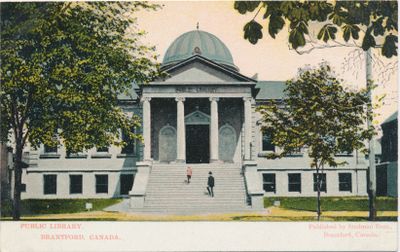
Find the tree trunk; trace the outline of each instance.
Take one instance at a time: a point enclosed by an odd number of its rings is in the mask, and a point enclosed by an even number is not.
[[[369,142],[369,160],[368,181],[368,185],[369,207],[369,220],[372,221],[376,220],[376,177],[375,153],[374,146],[374,138],[373,136]],[[367,85],[370,80],[372,80],[372,56],[371,54],[372,52],[370,48],[369,50],[365,52],[366,62],[366,77]],[[372,124],[371,120],[367,119],[367,127],[369,128]],[[369,96],[371,104],[372,102],[372,96],[371,91],[369,91]],[[369,109],[368,113],[372,113],[372,109]]]
[[[319,168],[316,169],[317,173],[317,182],[316,180],[317,188],[317,220],[320,221],[321,211],[320,193],[321,185],[321,180],[319,170]]]
[[[21,193],[21,189],[22,169],[22,153],[23,149],[20,144],[16,144],[16,153],[14,167],[14,174],[15,178],[14,183],[14,190],[13,205],[13,209],[12,214],[13,220],[19,220],[20,218],[20,209]]]
[[[376,191],[374,190],[369,189],[368,191],[369,201],[369,220],[371,221],[375,221],[377,216],[376,203]]]

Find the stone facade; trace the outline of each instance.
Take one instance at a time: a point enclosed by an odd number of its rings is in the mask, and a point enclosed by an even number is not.
[[[383,133],[381,140],[382,148],[382,157],[381,161],[377,166],[377,195],[382,196],[388,196],[397,197],[398,195],[398,132],[398,112],[395,112],[385,121],[381,125]]]
[[[142,132],[144,141],[135,145],[134,152],[130,154],[123,154],[120,147],[111,146],[106,153],[92,149],[74,158],[67,158],[62,147],[53,153],[46,153],[44,148],[39,148],[37,158],[32,159],[31,165],[24,174],[23,181],[28,187],[22,198],[89,198],[126,196],[126,182],[121,183],[123,175],[134,176],[133,187],[130,191],[131,205],[135,207],[144,206],[147,185],[152,173],[152,166],[165,164],[165,170],[178,164],[192,163],[194,165],[200,163],[212,165],[218,169],[218,164],[232,164],[240,169],[249,199],[254,208],[262,207],[262,196],[315,196],[314,186],[314,171],[309,167],[310,161],[307,155],[307,150],[302,150],[295,155],[275,160],[269,160],[264,156],[270,151],[278,151],[277,147],[273,150],[269,149],[258,122],[260,115],[254,110],[258,105],[268,100],[282,98],[282,94],[275,90],[282,88],[283,82],[266,83],[258,81],[240,74],[229,57],[217,60],[201,56],[213,54],[204,43],[223,43],[214,41],[206,42],[211,38],[208,34],[204,39],[193,42],[193,54],[183,59],[169,55],[173,62],[165,62],[163,70],[170,75],[165,79],[161,79],[147,85],[141,86],[140,99],[132,99],[121,103],[125,112],[139,114],[143,120]],[[333,196],[367,195],[366,186],[366,162],[356,153],[338,157],[349,164],[339,168],[326,167],[326,195]],[[71,193],[71,175],[82,175],[82,193]],[[56,193],[47,187],[55,182],[48,175],[56,175]],[[179,41],[172,45],[176,51]]]

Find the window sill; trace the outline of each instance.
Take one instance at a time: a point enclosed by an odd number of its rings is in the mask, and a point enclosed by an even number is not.
[[[67,159],[85,159],[87,158],[87,154],[71,154],[65,157]]]
[[[91,158],[111,158],[112,156],[112,154],[108,153],[95,153],[97,154],[93,154],[92,153]]]
[[[267,157],[268,155],[276,153],[277,152],[271,151],[265,151],[258,153],[258,157]],[[292,154],[288,154],[283,157],[303,157],[304,154],[302,153],[294,153]]]
[[[303,153],[294,153],[292,154],[288,154],[284,156],[286,157],[303,157]]]
[[[136,157],[136,155],[132,153],[133,154],[128,153],[126,154],[117,154],[117,158],[132,158]]]
[[[270,154],[274,154],[276,152],[272,151],[263,151],[258,153],[258,157],[266,157]]]
[[[59,159],[61,155],[57,153],[43,153],[45,154],[40,154],[39,158],[42,159]]]

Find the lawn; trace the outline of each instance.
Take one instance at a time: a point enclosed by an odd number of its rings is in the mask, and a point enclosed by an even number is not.
[[[212,214],[192,215],[185,215],[181,216],[177,215],[153,214],[148,215],[137,213],[109,212],[102,210],[111,205],[121,202],[123,199],[63,199],[43,200],[36,199],[22,200],[22,212],[23,220],[56,220],[105,221],[316,221],[316,198],[310,197],[293,198],[287,197],[265,197],[263,202],[266,209],[260,211],[241,213]],[[368,221],[368,197],[322,197],[322,221]],[[397,198],[382,197],[378,197],[377,201],[378,213],[377,221],[397,221]],[[2,204],[1,215],[3,220],[11,220],[11,203]],[[93,208],[90,212],[85,209],[85,203],[89,202],[93,204]],[[273,206],[274,201],[280,200],[280,207]]]
[[[29,216],[41,214],[47,214],[70,213],[75,213],[87,211],[85,207],[85,203],[92,203],[93,208],[91,211],[101,210],[111,205],[118,203],[122,201],[122,199],[27,199],[21,201],[21,216]],[[1,217],[11,216],[12,210],[12,205],[11,201],[4,201],[1,205]]]
[[[368,204],[368,197],[321,197],[321,207],[322,211],[369,211]],[[274,201],[280,201],[280,207],[282,208],[295,210],[316,211],[317,200],[316,197],[264,197],[264,207],[266,208],[272,206],[274,203]],[[376,203],[378,211],[397,211],[397,198],[389,197],[377,197],[377,201]]]

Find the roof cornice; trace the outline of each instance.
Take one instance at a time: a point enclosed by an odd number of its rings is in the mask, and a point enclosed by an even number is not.
[[[256,83],[258,81],[243,75],[236,71],[230,69],[220,64],[206,58],[200,55],[194,55],[176,64],[171,66],[167,66],[163,69],[162,70],[168,73],[171,72],[175,71],[175,70],[192,62],[199,61],[204,63],[208,65],[213,68],[226,73],[230,75],[234,76],[239,79],[244,81]]]

